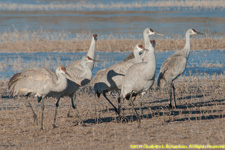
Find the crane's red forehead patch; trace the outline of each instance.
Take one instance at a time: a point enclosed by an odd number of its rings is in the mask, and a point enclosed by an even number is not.
[[[143,46],[142,45],[138,45],[139,48],[143,48]]]
[[[61,71],[62,69],[65,73],[65,67],[63,66],[61,66]]]
[[[155,40],[151,40],[150,42],[151,44],[155,44]]]
[[[195,32],[197,31],[195,29],[191,29]]]
[[[150,28],[150,31],[153,32],[154,32],[153,29]]]
[[[97,34],[93,34],[93,37],[97,37]]]
[[[88,56],[88,58],[87,56],[88,60],[94,60]]]

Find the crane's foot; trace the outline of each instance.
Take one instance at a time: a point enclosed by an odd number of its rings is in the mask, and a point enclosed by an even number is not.
[[[138,123],[138,128],[142,127],[141,126],[141,120],[139,118]]]
[[[82,121],[74,121],[73,124],[74,122],[74,126],[80,125],[85,126],[87,125]]]
[[[132,106],[133,105],[129,102],[128,106]],[[136,106],[135,103],[134,106]]]
[[[68,112],[67,116],[68,118],[72,118],[72,114],[71,116]]]
[[[129,121],[127,117],[121,116],[119,116],[116,118],[117,122],[117,123],[122,122],[123,123],[127,123]]]
[[[57,128],[57,127],[54,123],[53,125],[53,129]]]
[[[176,109],[176,106],[172,106],[172,104],[169,104],[169,108],[174,109]]]

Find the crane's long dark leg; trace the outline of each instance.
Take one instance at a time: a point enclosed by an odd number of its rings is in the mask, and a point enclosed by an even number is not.
[[[170,105],[169,105],[171,108],[176,108],[176,104],[175,92],[175,88],[172,82],[170,85],[170,92],[169,90],[170,94]],[[172,99],[174,99],[174,104],[175,106],[173,107],[172,103]]]
[[[69,105],[69,109],[67,115],[67,117],[72,117],[70,114],[71,109],[72,105]]]
[[[132,94],[131,92],[129,100],[132,106],[132,108],[135,112],[136,116],[138,120],[138,129],[140,126],[141,120],[139,115],[135,109],[134,110],[134,105],[132,99]]]
[[[139,101],[139,107],[140,115],[141,119],[143,115],[142,104],[142,99],[143,101],[142,97],[143,97],[142,95]],[[135,98],[136,100],[136,95]]]
[[[120,116],[120,112],[118,110],[111,102],[107,97],[104,91],[103,94],[103,95],[108,102],[114,107],[116,113]]]
[[[121,109],[121,99],[119,95],[118,100],[118,111],[120,115]]]
[[[76,102],[75,104],[76,96],[74,93],[71,97],[70,95],[71,100],[71,104],[73,109],[76,110],[76,114],[80,121],[80,123],[83,123],[83,120],[82,120],[78,110],[76,107]]]
[[[33,112],[33,115],[34,123],[38,124],[37,116],[30,102],[29,101],[28,99],[27,103],[28,101],[29,107],[30,107],[32,112]]]
[[[170,98],[170,102],[169,106],[172,108],[173,108],[172,101],[172,85],[171,83],[169,88]]]
[[[173,95],[175,107],[176,109],[176,103],[175,92],[175,88],[173,83],[172,82]]]
[[[136,95],[133,99],[133,103],[136,99]],[[131,103],[129,103],[129,106],[131,106]]]
[[[43,124],[44,112],[44,99],[42,99],[42,112],[41,125],[41,130],[43,130]]]
[[[53,128],[56,128],[56,124],[55,126],[56,120],[57,112],[59,104],[60,98],[58,98],[58,99],[55,106],[55,112],[53,124]]]

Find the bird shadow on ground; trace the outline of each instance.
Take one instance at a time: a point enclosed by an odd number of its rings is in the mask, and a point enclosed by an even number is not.
[[[177,98],[176,100],[190,99],[193,98],[199,98],[203,97],[202,93],[201,95],[190,96],[182,97]],[[161,99],[163,100],[159,100],[151,101],[151,103],[160,103],[169,102],[169,99]]]
[[[170,108],[168,103],[168,106],[154,106],[146,107],[142,107],[142,111],[143,110],[151,108],[151,110],[167,109],[171,109]],[[163,100],[148,101],[143,102],[143,104],[159,103],[169,102],[169,99],[161,99]],[[195,96],[189,96],[178,98],[176,99],[179,100],[187,99],[196,98],[200,98],[204,96],[202,95],[199,95]],[[182,109],[189,108],[194,107],[196,106],[192,106],[190,105],[188,108],[187,105],[183,106],[185,105],[178,105],[177,108]],[[114,110],[113,108],[109,108],[109,111],[114,111]],[[105,110],[102,110],[102,112],[107,112],[106,108]],[[126,110],[126,108],[123,108],[123,110]],[[206,102],[201,102],[204,103]],[[135,108],[138,109],[140,108]]]
[[[219,100],[214,100],[203,102],[198,102],[190,104],[176,106],[178,107],[175,109],[171,109],[167,106],[158,106],[142,107],[142,110],[146,110],[148,109],[155,110],[157,111],[148,114],[144,114],[142,117],[142,118],[149,119],[162,116],[172,116],[185,115],[189,114],[192,115],[197,115],[199,116],[194,116],[186,117],[186,116],[182,118],[170,120],[165,120],[165,122],[183,121],[190,120],[208,120],[220,118],[225,118],[225,115],[223,114],[219,114],[220,113],[224,112],[223,111],[222,109],[204,110],[187,110],[188,108],[192,108],[197,107],[195,108],[210,106],[214,106],[225,105],[221,102],[225,102],[225,99],[217,99]],[[88,119],[83,122],[86,124],[94,124],[98,123],[115,122],[117,121],[118,123],[118,117],[104,117],[102,118],[96,118]],[[137,121],[137,117],[134,114],[132,115],[123,116],[122,122],[124,122]],[[139,114],[139,107],[135,107],[135,108]],[[215,113],[217,112],[218,114],[211,114],[209,113]],[[127,110],[124,108],[123,108],[123,110]],[[114,111],[114,109],[110,109],[113,111]],[[164,110],[168,110],[169,111],[166,111]],[[163,110],[163,111],[159,111],[162,110]]]

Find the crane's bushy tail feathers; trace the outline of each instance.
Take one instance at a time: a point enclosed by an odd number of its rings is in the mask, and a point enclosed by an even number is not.
[[[21,75],[21,73],[17,73],[9,80],[8,85],[8,89],[13,96],[14,93],[16,84],[18,80],[22,78]]]
[[[164,86],[165,81],[163,77],[163,73],[161,72],[160,72],[157,82],[157,86],[159,89],[161,85],[161,87]]]

